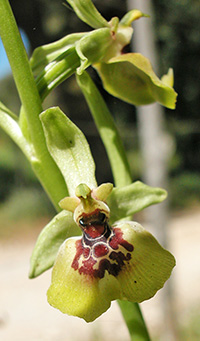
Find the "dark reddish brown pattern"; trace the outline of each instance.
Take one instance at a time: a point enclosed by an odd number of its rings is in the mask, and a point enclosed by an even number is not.
[[[108,225],[107,221],[98,221],[98,212],[95,212],[93,215],[94,220],[90,218],[86,220],[84,216],[84,225],[82,219],[81,222],[83,233],[82,239],[78,240],[76,243],[76,254],[72,263],[73,270],[78,270],[80,274],[89,275],[94,278],[104,278],[106,269],[110,275],[117,276],[126,262],[128,262],[131,258],[131,253],[134,249],[133,245],[132,245],[123,238],[123,233],[120,228],[113,228]]]

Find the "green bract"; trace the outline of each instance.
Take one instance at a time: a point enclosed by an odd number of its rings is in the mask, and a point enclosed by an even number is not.
[[[39,93],[42,100],[57,86],[64,80],[72,75],[80,65],[80,59],[78,55],[74,46],[72,46],[60,55],[54,60],[49,63],[42,72],[39,73],[36,79],[36,82]]]
[[[64,53],[69,49],[74,46],[74,44],[82,38],[86,33],[75,33],[68,35],[57,41],[40,47],[35,49],[31,58],[30,61],[31,66],[33,71],[35,75],[38,75],[46,66]]]
[[[173,88],[173,79],[172,75],[164,77],[160,80],[155,74],[148,59],[137,53],[123,53],[124,47],[130,43],[133,32],[131,25],[133,21],[142,17],[147,16],[138,10],[130,10],[120,21],[117,17],[113,17],[109,22],[104,19],[94,6],[91,0],[67,0],[74,10],[79,18],[95,29],[90,32],[72,34],[58,41],[36,49],[31,59],[31,65],[37,76],[36,82],[42,99],[57,85],[72,74],[76,72],[81,75],[85,69],[91,65],[95,67],[102,79],[104,88],[111,94],[129,103],[137,105],[145,105],[156,101],[170,109],[174,109],[177,95]]]

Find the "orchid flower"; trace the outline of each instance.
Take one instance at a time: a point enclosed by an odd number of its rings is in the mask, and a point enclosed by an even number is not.
[[[67,184],[69,194],[59,204],[62,210],[48,223],[39,236],[31,257],[30,278],[36,277],[53,266],[51,285],[47,293],[48,301],[52,306],[70,315],[78,316],[89,322],[95,319],[108,309],[112,301],[116,299],[127,300],[133,302],[140,302],[153,296],[164,284],[169,277],[175,264],[174,258],[169,252],[162,248],[155,238],[138,223],[131,220],[132,215],[150,205],[163,201],[166,197],[166,190],[150,187],[138,181],[125,186],[115,187],[109,182],[98,186],[96,180],[94,162],[88,144],[84,135],[59,108],[49,108],[40,115],[48,147],[52,157],[56,162]]]
[[[130,11],[121,19],[114,17],[109,21],[104,19],[93,4],[91,0],[67,0],[79,18],[94,29],[89,32],[77,33],[68,35],[60,40],[50,44],[37,48],[34,52],[30,62],[33,70],[37,76],[36,80],[39,91],[42,98],[46,97],[52,89],[75,72],[80,76],[89,66],[93,66],[97,71],[103,83],[104,88],[112,95],[129,103],[136,105],[143,105],[152,103],[156,101],[170,109],[174,109],[177,95],[173,88],[173,73],[172,69],[160,79],[156,76],[148,59],[139,53],[124,53],[124,47],[128,45],[132,39],[133,29],[130,24],[135,20],[147,16],[140,11],[135,9]]]
[[[105,201],[111,192],[113,187],[109,182],[91,190],[86,184],[80,184],[76,189],[76,197],[67,197],[60,201],[61,208],[73,212],[74,221],[78,225],[82,232],[82,236],[70,238],[64,241],[58,252],[53,269],[52,276],[52,283],[47,293],[48,301],[51,305],[65,313],[83,318],[88,322],[91,322],[103,313],[110,307],[111,301],[116,299],[127,300],[133,302],[141,302],[150,298],[161,288],[169,277],[175,264],[174,258],[169,252],[162,248],[155,238],[140,225],[136,222],[128,221],[119,221],[111,225],[109,222],[110,212],[109,208]]]

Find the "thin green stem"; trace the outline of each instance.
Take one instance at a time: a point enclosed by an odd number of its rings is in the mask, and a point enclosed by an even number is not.
[[[122,301],[118,300],[118,303],[125,321],[126,321],[127,326],[131,337],[131,341],[150,341],[150,338],[146,326],[139,304],[126,301]]]
[[[29,63],[27,55],[14,17],[10,6],[8,0],[0,0],[0,34],[10,63],[17,89],[19,94],[26,118],[31,142],[35,154],[32,160],[32,166],[37,176],[40,180],[43,186],[49,195],[56,208],[59,209],[58,202],[60,199],[66,195],[67,191],[66,185],[60,171],[48,152],[42,127],[39,117],[39,115],[43,110],[40,97],[37,88]]]
[[[85,97],[98,130],[106,149],[113,173],[116,186],[124,186],[130,184],[132,180],[130,169],[122,141],[114,121],[108,109],[106,104],[97,88],[88,74],[85,72],[77,78],[78,83]],[[121,311],[130,333],[131,341],[150,341],[148,331],[139,306],[138,304],[126,301],[118,301]]]
[[[77,81],[85,97],[98,130],[107,152],[108,156],[111,166],[115,183],[118,186],[124,186],[131,183],[132,181],[130,169],[127,159],[123,144],[119,133],[117,129],[114,121],[108,109],[108,108],[99,91],[90,77],[87,72],[83,72],[81,75],[77,75]]]

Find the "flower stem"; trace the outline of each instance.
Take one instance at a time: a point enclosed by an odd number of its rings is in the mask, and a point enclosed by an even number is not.
[[[85,97],[98,130],[107,152],[108,156],[111,166],[114,179],[116,186],[124,186],[132,182],[131,174],[125,151],[123,145],[121,138],[117,129],[114,121],[109,111],[107,106],[100,93],[96,86],[87,72],[83,72],[81,75],[77,75],[77,81]]]
[[[126,323],[131,337],[131,341],[150,341],[150,339],[146,325],[140,308],[139,304],[126,301],[124,301],[118,300],[118,303],[125,321]]]
[[[28,59],[17,25],[10,6],[8,0],[0,0],[0,33],[10,64],[21,101],[27,122],[28,132],[30,136],[30,140],[33,147],[34,153],[31,162],[33,168],[37,176],[57,209],[59,209],[57,202],[67,194],[67,190],[66,185],[60,171],[50,155],[47,148],[43,131],[39,116],[43,109],[40,98],[33,75],[30,67]]]

